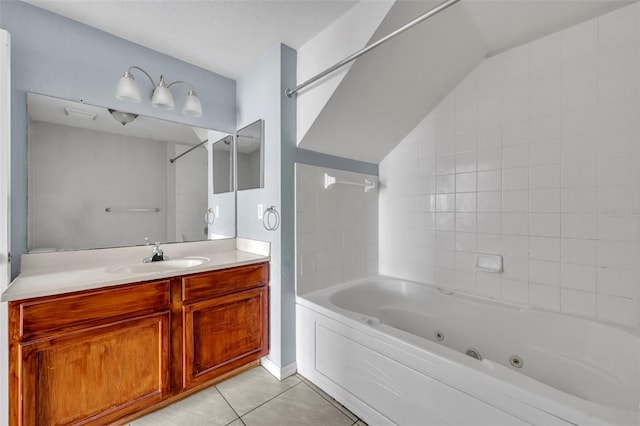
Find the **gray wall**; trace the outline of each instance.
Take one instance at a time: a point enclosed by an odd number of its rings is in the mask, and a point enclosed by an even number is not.
[[[294,280],[295,276],[294,237],[294,167],[295,145],[295,100],[286,98],[283,94],[286,85],[290,87],[295,84],[296,51],[280,44],[267,53],[255,67],[237,82],[238,129],[264,118],[265,162],[264,188],[239,191],[237,196],[238,236],[271,242],[272,259],[271,264],[270,321],[270,360],[279,367],[285,367],[295,361],[295,297]],[[273,204],[281,215],[281,227],[276,231],[267,231],[257,216],[257,204],[263,204],[265,208]]]
[[[19,1],[1,0],[0,5],[0,27],[9,31],[12,38],[12,175],[11,179],[12,201],[11,213],[13,266],[12,273],[14,277],[19,273],[20,255],[27,250],[27,165],[26,130],[27,126],[26,93],[32,92],[114,108],[231,133],[236,129],[236,115],[235,81],[98,30]],[[204,113],[199,119],[182,115],[178,109],[174,111],[163,111],[152,108],[149,100],[136,104],[117,100],[114,95],[116,84],[123,72],[131,65],[142,66],[156,78],[162,73],[169,81],[180,80],[191,81],[195,86],[201,99]],[[150,83],[141,74],[138,79],[142,92],[151,90]],[[181,90],[173,90],[177,106],[182,104],[184,96]]]

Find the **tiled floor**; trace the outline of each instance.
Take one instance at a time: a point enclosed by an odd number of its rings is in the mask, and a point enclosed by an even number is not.
[[[263,425],[274,426],[298,425],[347,426],[366,426],[366,424],[314,385],[299,375],[292,376],[282,381],[276,379],[262,367],[255,368],[148,415],[131,423],[130,426],[198,426],[202,425],[259,426]]]

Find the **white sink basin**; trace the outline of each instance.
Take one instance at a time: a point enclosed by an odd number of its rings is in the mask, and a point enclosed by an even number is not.
[[[203,257],[191,257],[185,258],[173,259],[162,261],[134,264],[109,268],[106,272],[117,273],[148,273],[189,268],[198,266],[210,260],[210,259]]]

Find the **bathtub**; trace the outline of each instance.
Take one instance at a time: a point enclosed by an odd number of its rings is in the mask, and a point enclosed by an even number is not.
[[[636,331],[572,316],[443,290],[427,285],[380,276],[343,284],[296,298],[297,363],[299,372],[370,424],[442,425],[640,425],[640,336]]]

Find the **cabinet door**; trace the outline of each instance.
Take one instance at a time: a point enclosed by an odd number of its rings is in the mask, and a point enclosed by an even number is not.
[[[184,354],[185,358],[185,386],[189,386],[210,380],[253,360],[258,359],[268,353],[268,288],[264,287],[192,304],[184,306],[185,342]]]
[[[19,371],[22,376],[20,417],[22,425],[107,424],[120,417],[140,410],[160,401],[167,391],[168,376],[169,324],[169,310],[65,334],[53,338],[19,343]]]

